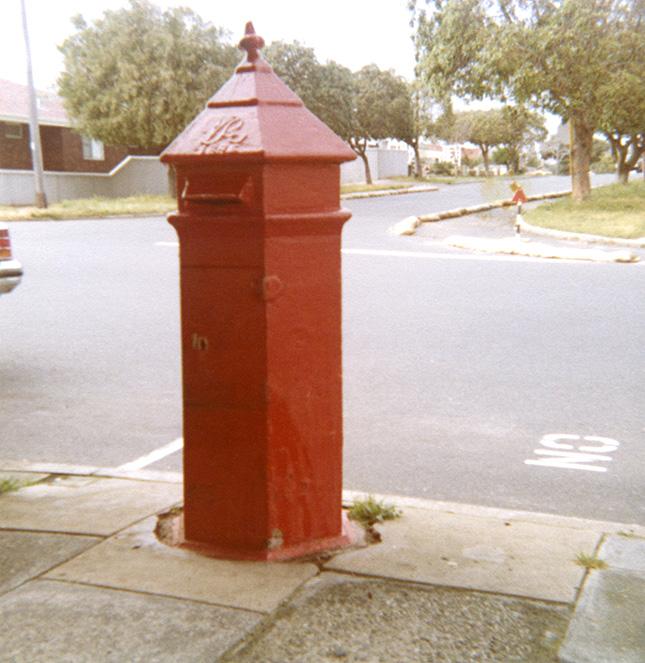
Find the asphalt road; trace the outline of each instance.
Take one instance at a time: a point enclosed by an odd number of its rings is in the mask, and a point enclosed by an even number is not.
[[[642,404],[645,379],[643,348],[645,269],[640,265],[592,264],[477,256],[444,247],[428,235],[404,238],[387,235],[387,228],[402,217],[504,196],[506,190],[484,190],[478,185],[459,185],[431,193],[347,202],[354,214],[343,235],[345,439],[345,484],[347,488],[645,524],[645,421]],[[24,283],[0,303],[0,457],[115,467],[132,461],[181,437],[181,402],[178,321],[178,270],[174,231],[162,218],[97,221],[21,223],[11,225],[14,246],[26,269]],[[566,178],[547,178],[529,183],[546,191],[566,187]],[[178,451],[147,467],[154,469],[180,469]]]

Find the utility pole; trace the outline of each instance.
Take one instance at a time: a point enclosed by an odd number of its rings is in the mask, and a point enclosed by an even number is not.
[[[25,4],[25,0],[21,0],[21,5],[23,28],[27,65],[27,72],[29,96],[30,108],[29,120],[30,132],[30,144],[35,181],[35,203],[38,208],[46,208],[47,204],[46,195],[44,189],[44,181],[42,153],[38,121],[37,98],[34,86],[31,59],[31,54],[26,11]]]

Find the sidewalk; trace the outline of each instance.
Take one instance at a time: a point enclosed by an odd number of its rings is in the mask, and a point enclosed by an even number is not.
[[[96,468],[75,468],[0,461],[0,477],[30,484],[0,496],[0,661],[37,663],[47,661],[224,661],[285,663],[291,661],[444,662],[491,661],[642,662],[645,658],[645,527],[405,498],[385,498],[404,511],[400,519],[378,526],[383,540],[312,562],[266,563],[222,561],[162,544],[155,537],[156,515],[181,503],[181,486],[177,474],[141,472],[118,478]],[[581,553],[606,560],[607,568],[590,571],[574,562]]]

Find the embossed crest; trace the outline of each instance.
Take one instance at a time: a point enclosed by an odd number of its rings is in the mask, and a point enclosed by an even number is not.
[[[224,117],[216,123],[211,129],[207,129],[204,133],[204,138],[199,142],[201,154],[220,154],[237,151],[248,139],[248,134],[241,132],[244,128],[244,121],[237,116]]]

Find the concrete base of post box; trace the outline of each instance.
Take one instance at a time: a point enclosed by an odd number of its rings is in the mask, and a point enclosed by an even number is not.
[[[349,520],[344,510],[342,514],[342,532],[339,536],[310,540],[291,546],[280,546],[276,540],[275,547],[269,546],[260,550],[244,550],[215,544],[186,540],[184,532],[183,512],[179,509],[174,509],[169,512],[158,516],[158,523],[155,533],[161,542],[172,547],[176,547],[188,549],[208,557],[232,560],[263,561],[281,561],[300,560],[330,554],[353,547],[362,547],[366,545],[365,532],[361,526]]]

